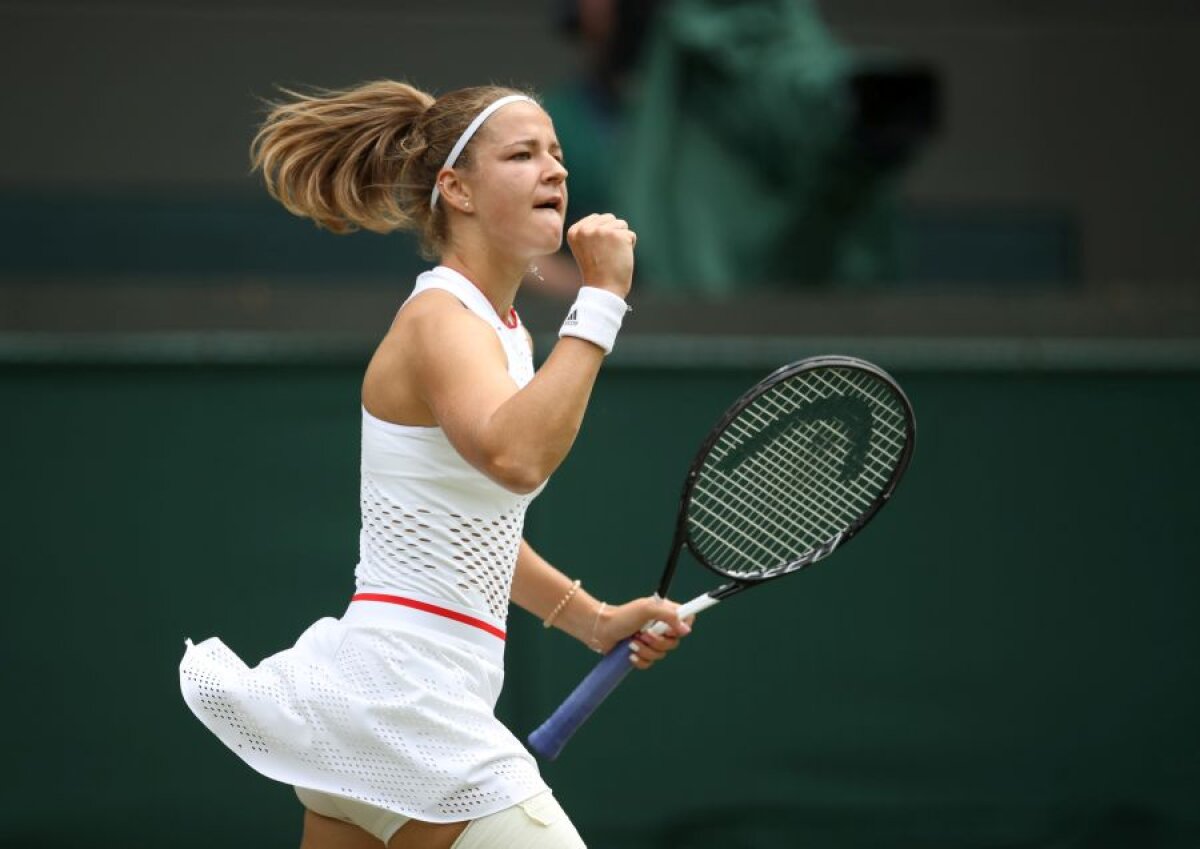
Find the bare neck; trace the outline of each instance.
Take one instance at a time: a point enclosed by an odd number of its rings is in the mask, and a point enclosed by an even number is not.
[[[471,282],[486,296],[498,315],[504,317],[508,315],[531,259],[500,253],[482,246],[472,249],[466,246],[455,246],[446,249],[441,258],[441,264],[461,274]]]

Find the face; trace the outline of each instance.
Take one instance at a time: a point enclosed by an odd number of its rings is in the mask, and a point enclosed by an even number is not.
[[[518,102],[504,106],[490,117],[473,140],[470,165],[460,175],[479,226],[489,241],[520,257],[536,257],[556,252],[561,247],[567,199],[566,172],[561,151],[550,117],[539,107],[529,102]]]

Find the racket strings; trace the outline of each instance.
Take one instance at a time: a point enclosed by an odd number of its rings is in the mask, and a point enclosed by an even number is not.
[[[889,471],[899,459],[907,442],[907,419],[903,412],[903,408],[890,386],[864,373],[852,376],[842,373],[837,376],[855,390],[874,402],[873,411],[876,415],[876,424],[879,428],[878,432],[873,431],[873,443],[875,437],[891,446],[895,453],[887,467]],[[817,371],[812,376],[831,391],[840,393],[845,391],[829,380],[827,375]]]
[[[691,541],[714,567],[735,577],[765,577],[809,562],[802,558],[835,541],[867,513],[889,483],[909,440],[909,418],[890,384],[864,371],[842,368],[809,369],[771,387],[739,413],[716,440],[695,481],[688,513]],[[856,401],[867,409],[866,434],[857,434],[851,411]],[[817,413],[820,403],[835,404],[843,398],[843,415]]]
[[[748,490],[750,495],[757,498],[763,514],[770,516],[775,527],[790,538],[784,550],[794,552],[807,547],[806,538],[810,540],[822,534],[822,527],[811,522],[807,514],[798,514],[788,509],[797,496],[791,482],[800,478],[804,471],[795,466],[788,455],[776,452],[767,447],[748,459],[730,474],[715,470],[727,484],[719,487],[719,496],[724,499],[731,512],[743,516],[734,506],[739,498],[744,499],[743,493]],[[829,514],[818,505],[813,512],[821,514],[818,518],[831,518]],[[778,472],[782,468],[795,473],[791,478],[786,478]],[[745,466],[755,473],[753,477],[744,470]]]
[[[812,450],[793,431],[781,435],[775,443],[764,448],[761,454],[764,461],[774,458],[800,481],[818,486],[826,486],[829,478],[838,478],[849,448],[842,452],[842,463],[838,463],[832,451],[820,452]],[[811,430],[825,429],[831,437],[845,440],[844,436],[826,422],[817,422],[810,426]],[[844,491],[857,490],[857,494],[870,498],[865,488],[855,482],[846,487]],[[845,504],[844,499],[839,499],[839,506]],[[773,450],[777,448],[786,450]]]
[[[752,518],[732,504],[739,498],[745,499],[741,493],[747,485],[752,485],[760,492],[771,495],[771,488],[762,486],[762,481],[755,482],[740,472],[732,477],[721,475],[727,481],[713,480],[710,486],[697,485],[697,490],[712,499],[711,503],[720,505],[720,509],[715,509],[699,499],[694,502],[697,508],[707,513],[723,524],[744,536],[750,536],[747,527],[762,531],[762,535],[775,547],[768,548],[760,543],[759,548],[765,548],[772,559],[777,559],[781,551],[796,551],[805,548],[807,538],[819,533],[819,529],[805,521],[793,521],[790,527],[783,523],[787,521],[782,512],[768,505]],[[772,530],[768,533],[759,523],[772,525]],[[777,504],[781,501],[771,502],[763,499],[764,505]]]
[[[868,508],[888,481],[902,454],[904,444],[896,442],[888,430],[903,437],[904,414],[897,415],[901,428],[887,421],[886,413],[896,405],[895,398],[889,395],[882,399],[875,393],[867,392],[870,401],[871,425],[858,474],[848,479],[841,474],[853,446],[847,444],[840,458],[832,450],[818,451],[815,438],[806,444],[800,439],[801,430],[784,431],[783,440],[794,453],[791,459],[793,468],[802,464],[824,474],[811,475],[812,483],[818,487],[848,514],[860,512]],[[819,370],[809,376],[828,390],[823,394],[804,391],[806,387],[797,381],[780,385],[781,394],[788,393],[786,405],[777,404],[780,394],[772,394],[764,399],[779,416],[786,416],[804,404],[811,404],[832,393],[847,395],[847,387],[833,383]],[[817,420],[813,425],[824,430],[826,438],[850,437],[827,420]],[[851,390],[862,392],[865,388],[861,381],[848,380],[843,376]],[[878,391],[880,383],[867,384]],[[885,444],[895,448],[891,453],[885,450]]]
[[[773,533],[749,517],[745,511],[730,506],[736,498],[746,500],[745,485],[735,489],[717,484],[719,500],[725,510],[712,510],[697,498],[696,505],[742,539],[752,544],[765,558],[751,557],[743,545],[733,545],[727,534],[718,533],[715,529],[693,516],[697,525],[725,547],[714,552],[721,568],[739,571],[751,570],[763,574],[777,569],[800,554],[833,537],[857,518],[861,511],[850,509],[852,505],[842,504],[836,512],[820,508],[812,493],[789,493],[785,486],[794,484],[782,480],[771,468],[771,452],[764,452],[766,461],[754,460],[749,465],[758,477],[752,479],[739,470],[730,481],[735,484],[753,481],[756,485],[749,497],[758,499],[757,510],[767,517]],[[788,533],[781,523],[786,512],[791,513],[796,532]],[[816,523],[798,518],[805,514],[794,511],[806,506]],[[738,557],[750,561],[750,565],[732,563]],[[705,495],[711,494],[707,488],[702,487]],[[774,465],[787,465],[777,461]]]
[[[841,507],[840,515],[827,509],[829,503],[813,500],[809,491],[822,482],[797,460],[796,454],[803,453],[810,465],[831,475],[837,474],[833,464],[827,459],[807,450],[788,433],[783,433],[771,444],[754,453],[742,465],[751,467],[757,477],[752,477],[740,471],[737,475],[744,485],[755,490],[766,510],[809,532],[808,542],[804,542],[802,537],[793,537],[790,546],[791,554],[804,548],[814,539],[828,535],[828,527],[837,524],[844,525],[855,517],[866,505],[849,503],[840,498],[835,506]],[[805,522],[806,513],[785,512],[791,501],[803,500],[808,496],[809,509],[827,523],[823,526]],[[749,418],[761,426],[769,424],[759,412],[751,409],[747,411]],[[739,434],[749,437],[753,433],[744,427],[738,427]],[[729,488],[724,488],[722,494],[727,498],[732,494]],[[778,472],[779,468],[791,474],[786,478]],[[783,446],[791,451],[779,451],[774,449]],[[864,491],[860,491],[863,496],[874,497]],[[825,422],[816,423],[828,427]],[[800,482],[798,490],[794,482]]]
[[[754,477],[738,469],[731,476],[715,470],[721,479],[714,480],[712,489],[703,487],[704,494],[715,496],[726,510],[719,512],[698,501],[694,502],[697,507],[720,521],[730,530],[756,545],[767,557],[765,562],[753,557],[752,566],[756,574],[763,575],[770,573],[796,556],[815,547],[814,542],[822,542],[834,534],[829,532],[830,527],[843,527],[858,514],[843,510],[841,516],[830,512],[811,499],[807,502],[811,511],[822,523],[816,524],[807,520],[807,514],[788,510],[799,495],[801,499],[807,494],[790,490],[793,484],[775,471],[780,467],[800,471],[788,455],[764,449],[742,464],[751,467]],[[764,545],[753,531],[762,531],[761,526],[735,505],[738,500],[745,501],[747,489],[758,501],[757,510],[775,527],[775,534],[765,535],[771,546]],[[732,555],[747,556],[742,546],[732,546],[727,535],[719,534],[711,527],[697,521],[697,525],[730,549],[718,553],[718,568],[732,569]],[[789,523],[793,530],[789,531],[784,523]]]
[[[746,571],[747,567],[730,561],[737,555],[750,562],[750,567],[756,573],[766,573],[778,567],[797,552],[801,552],[809,548],[808,540],[818,538],[820,529],[802,522],[803,536],[779,531],[781,527],[777,521],[771,522],[776,532],[772,534],[764,534],[761,525],[748,518],[744,512],[729,508],[730,490],[723,486],[718,501],[726,508],[721,512],[708,508],[699,498],[695,502],[696,507],[716,519],[730,531],[754,545],[763,557],[750,557],[742,546],[734,546],[728,537],[693,515],[693,525],[727,547],[723,550],[717,547],[713,555],[719,568],[735,571]]]
[[[774,527],[776,533],[787,537],[781,549],[794,551],[804,545],[804,535],[796,532],[796,526],[812,535],[820,534],[820,529],[807,521],[806,516],[788,512],[778,505],[786,506],[791,497],[788,481],[776,472],[776,464],[771,464],[771,446],[767,446],[764,450],[749,457],[728,474],[714,464],[713,471],[716,476],[704,483],[711,483],[712,488],[702,487],[705,494],[711,495],[727,508],[725,512],[752,525],[756,524],[735,508],[739,501],[746,501],[742,491],[747,490],[759,501],[761,518]],[[754,434],[734,421],[737,434],[748,438]],[[748,465],[756,474],[752,476],[742,469]],[[761,422],[761,418],[752,412],[752,417]],[[780,552],[775,550],[771,553],[777,556]]]
[[[774,493],[773,489],[740,473],[730,476],[717,471],[718,476],[696,485],[697,491],[709,498],[693,500],[692,505],[707,514],[730,531],[749,541],[767,556],[765,562],[754,564],[758,569],[766,570],[778,565],[780,553],[799,550],[805,546],[805,536],[795,529],[795,522],[788,524],[785,515],[771,506],[775,501],[768,500]],[[738,499],[745,500],[742,494],[748,484],[758,491],[754,494],[765,493],[768,499],[762,499],[765,508],[752,515],[738,509]],[[694,525],[728,545],[729,541],[710,526],[694,518]],[[816,527],[808,526],[800,529],[809,532],[810,536],[818,531]],[[735,548],[735,553],[746,556],[740,548]],[[763,525],[771,525],[770,531]]]
[[[827,421],[819,420],[806,427],[784,431],[779,442],[762,453],[763,465],[779,465],[798,483],[799,497],[817,497],[823,499],[812,503],[819,518],[840,524],[853,520],[857,514],[868,508],[891,473],[894,457],[884,463],[862,447],[859,475],[848,478],[842,473],[855,446],[844,441],[851,436]],[[774,394],[764,398],[764,406],[778,415],[790,414],[799,402],[814,402],[821,396],[799,390],[798,383],[781,386],[781,393],[793,392],[787,398],[788,404],[779,404],[780,396]],[[834,391],[842,390],[824,379],[825,386]],[[883,474],[877,477],[869,474],[873,466]],[[822,437],[826,447],[822,450],[816,446]],[[813,374],[814,379],[820,380],[820,374]],[[772,448],[785,449],[777,453]],[[820,510],[820,504],[830,509]]]
[[[876,474],[866,482],[872,484],[885,484],[896,464],[903,446],[896,445],[897,450],[894,456],[881,457],[879,452],[868,450],[863,462],[863,472],[872,464],[877,465]],[[808,459],[830,471],[834,471],[831,467],[830,458],[793,442],[793,446]],[[869,488],[861,484],[856,478],[846,482],[846,489],[853,489],[870,502],[877,496],[878,489],[873,486]],[[782,390],[794,389],[804,402],[812,402],[818,398],[804,393],[801,387],[789,387],[785,385]],[[891,443],[882,429],[878,430],[873,424],[871,440],[874,444],[876,436]],[[821,420],[816,423],[834,435],[839,432],[826,420]],[[777,408],[778,415],[786,415],[795,409],[796,405],[790,408]],[[840,473],[833,476],[840,479]]]
[[[720,558],[725,562],[713,562],[715,566],[725,572],[745,571],[745,567],[731,569],[731,559],[735,563],[739,560],[743,563],[749,563],[753,568],[752,574],[763,575],[771,574],[772,567],[778,567],[777,550],[762,543],[757,536],[746,532],[742,528],[701,505],[697,505],[700,509],[716,518],[742,538],[743,542],[735,543],[712,527],[692,516],[692,525],[703,532],[706,536],[721,544],[719,551],[726,556]],[[744,542],[748,542],[766,553],[765,559],[762,555],[753,555],[743,550]]]

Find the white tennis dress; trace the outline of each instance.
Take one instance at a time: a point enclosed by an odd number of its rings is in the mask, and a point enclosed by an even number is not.
[[[357,591],[342,619],[322,618],[303,633],[295,645],[250,668],[217,637],[189,646],[179,668],[184,699],[200,720],[253,769],[281,782],[356,799],[419,820],[445,822],[479,818],[529,799],[547,789],[529,752],[493,715],[503,678],[504,631],[512,578],[527,505],[537,493],[516,495],[495,484],[461,458],[440,428],[405,426],[381,421],[363,409],[360,558],[356,571]],[[533,379],[532,352],[514,311],[503,321],[475,285],[452,270],[440,267],[419,275],[413,296],[432,288],[447,290],[495,329],[507,354],[510,374],[519,387]]]

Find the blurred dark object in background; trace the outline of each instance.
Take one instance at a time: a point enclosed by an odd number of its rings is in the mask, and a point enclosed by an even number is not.
[[[589,64],[593,79],[610,91],[617,89],[639,61],[647,34],[664,0],[558,0],[556,13],[560,32],[569,37],[580,41],[589,53]]]
[[[577,40],[584,55],[584,72],[545,96],[571,170],[570,220],[609,210],[629,219],[639,234],[639,284],[647,291],[724,295],[751,290],[792,290],[805,285],[876,283],[900,277],[895,181],[940,124],[939,83],[933,68],[904,57],[854,54],[833,38],[808,0],[675,0],[669,3],[626,0],[564,0],[556,6],[560,29]],[[543,290],[569,293],[578,282],[566,254],[546,261]]]
[[[274,85],[341,85],[378,77],[406,76],[438,92],[496,77],[546,91],[571,168],[571,213],[620,208],[615,177],[635,164],[619,140],[628,122],[616,98],[636,95],[631,71],[657,37],[655,18],[675,8],[663,0],[513,0],[502,8],[482,0],[432,5],[350,0],[336,8],[315,2],[255,4],[46,0],[0,7],[0,58],[11,78],[36,81],[9,92],[11,124],[0,169],[0,326],[10,330],[236,328],[376,331],[423,262],[405,236],[323,234],[272,202],[246,168],[246,144]],[[843,261],[836,284],[793,282],[807,267],[782,261],[777,272],[729,289],[772,300],[772,309],[746,308],[737,326],[754,333],[767,313],[780,329],[817,334],[835,326],[856,332],[1028,335],[1045,332],[1120,336],[1195,332],[1200,206],[1200,111],[1182,109],[1200,72],[1200,5],[1169,0],[1106,4],[951,3],[921,0],[900,4],[841,0],[819,6],[818,30],[836,35],[848,60],[837,117],[845,129],[839,168],[858,162],[863,176],[890,172],[876,188],[888,200],[887,216],[862,218],[862,178],[799,190],[824,192],[827,215],[785,225],[798,243],[845,244],[848,225],[871,247],[861,266]],[[692,206],[716,206],[718,240],[762,236],[741,219],[795,199],[781,181],[741,195],[754,177],[711,187],[706,174],[680,190]],[[711,305],[712,323],[697,317],[696,287],[662,288],[662,320],[651,320],[653,241],[643,227],[639,315],[631,330],[729,329],[735,306],[724,298]],[[664,219],[685,203],[668,182],[646,206]],[[869,298],[895,305],[887,320],[852,324],[841,316],[874,314],[856,306]],[[803,140],[776,156],[752,149],[763,169],[808,156]],[[729,149],[733,132],[701,124],[702,110],[689,134]],[[796,111],[818,112],[824,102],[803,90],[790,93]],[[665,166],[692,169],[687,152],[667,147]],[[710,233],[696,232],[690,246],[707,253]],[[711,5],[734,14],[758,2]],[[769,136],[761,119],[743,132]],[[759,49],[781,37],[768,29]]]
[[[613,187],[613,158],[617,155],[627,121],[629,93],[634,84],[646,40],[663,5],[663,0],[557,0],[555,7],[556,29],[577,46],[581,68],[571,77],[545,91],[541,101],[552,118],[570,170],[567,226],[590,214],[621,211]],[[561,252],[539,261],[539,277],[526,280],[529,291],[571,300],[582,280],[565,243]]]
[[[937,76],[933,69],[919,63],[897,63],[877,67],[864,66],[852,71],[848,83],[854,114],[850,130],[851,139],[864,157],[885,165],[900,165],[908,161],[925,141],[939,129],[941,114],[940,90]]]

